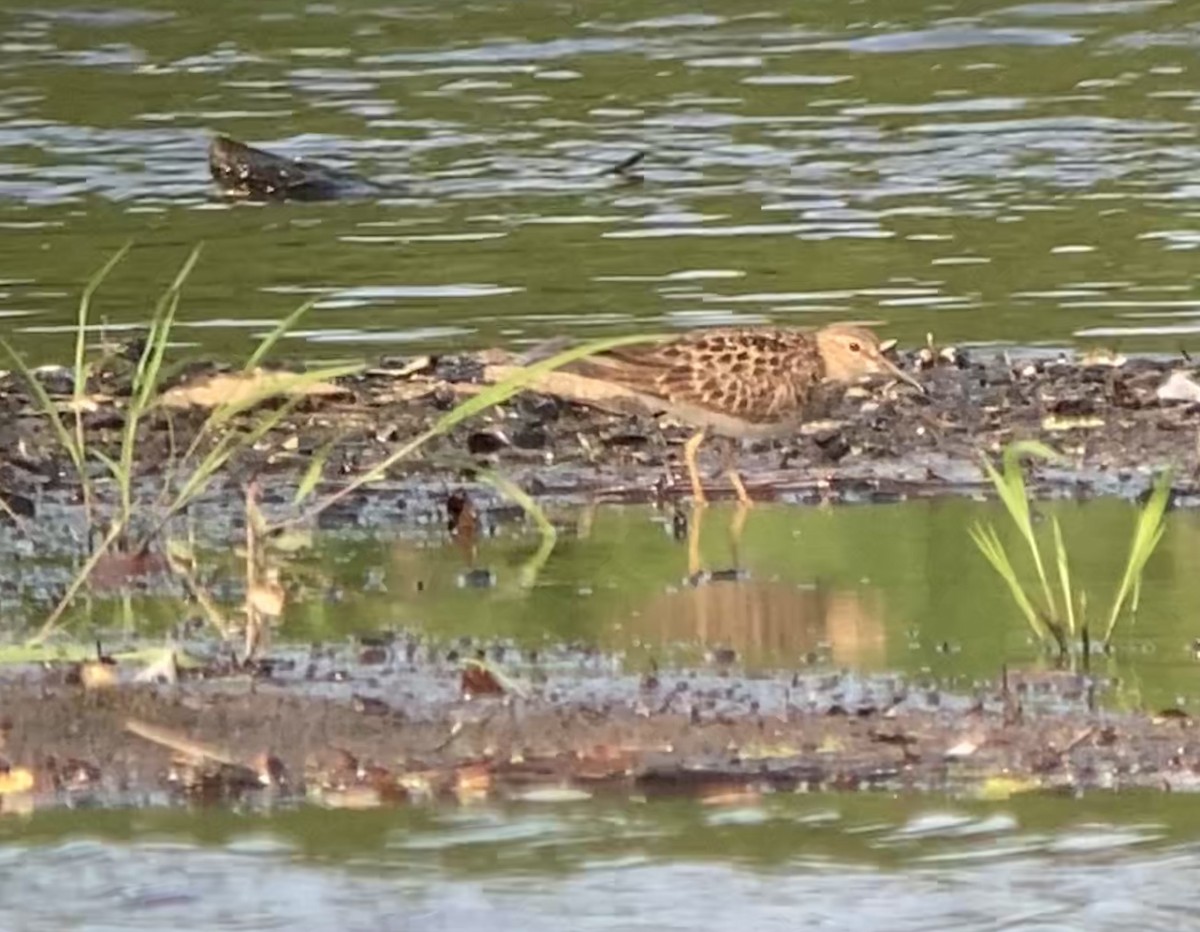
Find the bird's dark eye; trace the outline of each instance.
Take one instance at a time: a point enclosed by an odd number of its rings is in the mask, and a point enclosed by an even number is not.
[[[857,342],[851,342],[849,345],[849,350],[853,352],[859,352],[861,348],[860,344]]]

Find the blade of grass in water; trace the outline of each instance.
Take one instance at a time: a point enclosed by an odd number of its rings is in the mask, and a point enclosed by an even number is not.
[[[1060,617],[1044,566],[1040,549],[1035,535],[1023,473],[1020,462],[1022,456],[1031,456],[1049,460],[1056,460],[1059,454],[1038,441],[1023,441],[1010,444],[1005,448],[1003,455],[1003,473],[998,472],[988,461],[984,463],[987,474],[1011,519],[1024,539],[1037,573],[1045,601],[1048,617],[1056,623]]]
[[[1052,524],[1060,587],[1065,607],[1068,629],[1073,639],[1076,631],[1075,599],[1070,576],[1068,554],[1063,540],[1060,523],[1056,515],[1052,520]]]
[[[1109,644],[1122,608],[1131,593],[1139,584],[1145,565],[1161,540],[1164,530],[1164,520],[1171,489],[1171,475],[1169,471],[1157,477],[1146,505],[1139,512],[1129,553],[1124,572],[1112,605],[1104,638],[1105,645]]]
[[[313,494],[321,480],[324,469],[337,441],[337,437],[325,443],[313,455],[297,487],[293,500],[293,505],[298,508]]]
[[[980,551],[1008,586],[1011,594],[1026,620],[1030,628],[1039,641],[1045,640],[1048,631],[1043,621],[1026,592],[996,531],[991,525],[976,524],[970,528],[970,535]]]
[[[243,366],[243,371],[248,372],[257,366],[264,359],[279,340],[293,329],[299,321],[317,302],[320,298],[314,297],[300,305],[287,316],[280,321],[276,326],[261,342]]]
[[[539,574],[553,551],[557,541],[557,531],[537,502],[515,483],[495,471],[489,470],[478,470],[477,475],[480,480],[492,486],[501,494],[518,505],[533,520],[539,531],[540,537],[539,547],[529,560],[522,565],[520,573],[520,583],[523,588],[531,588],[536,582]]]

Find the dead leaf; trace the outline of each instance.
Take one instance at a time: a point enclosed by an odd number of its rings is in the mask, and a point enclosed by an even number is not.
[[[199,762],[208,761],[230,766],[241,766],[239,761],[222,749],[190,738],[175,730],[134,719],[128,719],[125,724],[126,730],[152,742],[168,748],[186,758]]]
[[[315,382],[303,373],[256,370],[243,373],[220,373],[200,378],[164,392],[160,400],[163,405],[173,408],[199,407],[214,408],[226,405],[249,406],[275,396],[325,396],[345,394],[347,390],[328,382]]]
[[[110,659],[105,659],[81,662],[79,673],[81,685],[87,690],[95,690],[112,688],[117,685],[119,676],[116,663]]]
[[[1107,348],[1093,348],[1086,351],[1079,357],[1079,364],[1083,367],[1120,367],[1126,363],[1126,357],[1115,351]]]
[[[592,799],[593,794],[588,791],[567,786],[551,786],[532,789],[514,794],[512,798],[523,802],[557,803],[574,802]]]
[[[1103,427],[1106,423],[1104,419],[1096,416],[1070,416],[1050,415],[1043,418],[1042,427],[1045,431],[1058,432],[1080,429],[1090,429]]]
[[[320,801],[328,807],[337,809],[356,810],[379,808],[383,802],[381,794],[376,787],[367,785],[356,785],[341,789],[324,790],[319,795]]]
[[[491,767],[487,764],[473,763],[459,766],[455,772],[454,792],[460,802],[477,801],[486,798],[492,786]]]
[[[271,618],[276,618],[282,615],[286,599],[286,593],[283,587],[279,582],[278,571],[273,568],[268,570],[264,581],[251,586],[247,593],[247,602],[250,607],[262,615]]]
[[[468,660],[463,667],[461,675],[461,690],[465,696],[470,697],[485,695],[502,695],[506,692],[499,680],[487,665],[477,660]]]
[[[28,768],[16,767],[0,774],[0,795],[4,795],[27,792],[34,787],[34,775]]]
[[[396,379],[403,379],[428,369],[432,366],[432,358],[427,355],[415,357],[402,366],[396,368],[384,367],[378,367],[366,370],[365,375],[388,377]]]
[[[979,748],[979,743],[968,739],[962,741],[947,749],[944,753],[944,757],[948,759],[965,759],[975,754]]]
[[[552,395],[576,403],[619,414],[654,414],[662,409],[662,403],[608,381],[577,375],[560,369],[541,374],[528,385],[530,390]],[[521,367],[501,365],[484,367],[484,381],[493,383],[502,381],[522,371]]]
[[[1191,403],[1200,402],[1200,386],[1188,372],[1180,371],[1175,371],[1156,389],[1156,396],[1161,401],[1171,401]]]
[[[96,413],[102,406],[113,403],[113,396],[101,393],[91,394],[54,402],[56,409],[62,413]]]
[[[702,790],[699,795],[699,801],[702,805],[712,807],[734,807],[757,803],[762,801],[762,792],[752,787],[746,787],[722,789],[718,787],[711,790]]]
[[[171,684],[178,682],[178,667],[175,649],[168,648],[163,650],[159,657],[146,665],[135,677],[135,682],[144,683],[156,683],[161,681]]]

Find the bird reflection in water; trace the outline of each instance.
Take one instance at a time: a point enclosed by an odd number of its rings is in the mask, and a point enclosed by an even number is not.
[[[728,536],[732,565],[720,568],[705,568],[700,541],[706,516],[715,517],[727,509],[718,506],[692,510],[685,523],[677,517],[676,528],[685,533],[688,565],[687,586],[660,594],[640,607],[639,639],[664,645],[695,644],[707,650],[733,651],[741,662],[790,665],[817,660],[860,669],[878,669],[886,666],[886,637],[882,595],[871,587],[842,588],[819,581],[810,585],[778,579],[758,579],[745,569],[741,561],[742,539],[751,510],[735,506],[730,513]]]

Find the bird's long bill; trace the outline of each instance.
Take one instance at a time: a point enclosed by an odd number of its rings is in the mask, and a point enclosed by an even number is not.
[[[890,360],[884,357],[881,361],[888,374],[918,390],[922,394],[926,394],[926,389],[924,385],[914,377],[900,368]]]

